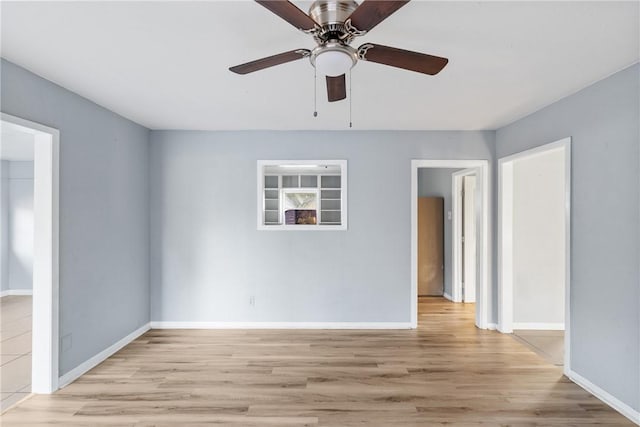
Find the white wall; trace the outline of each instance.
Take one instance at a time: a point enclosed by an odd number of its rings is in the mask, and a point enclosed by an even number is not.
[[[33,206],[34,196],[33,161],[10,161],[9,165],[8,188],[9,192],[8,199],[8,281],[10,290],[25,290],[32,289],[33,279],[34,222],[34,215]]]
[[[521,323],[551,324],[564,324],[565,290],[564,284],[565,278],[565,179],[564,152],[559,150],[514,161],[513,167],[513,271],[514,329],[529,329]]]

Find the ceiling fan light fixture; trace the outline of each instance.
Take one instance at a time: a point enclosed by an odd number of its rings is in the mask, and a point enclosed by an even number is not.
[[[348,72],[353,67],[353,59],[347,54],[340,51],[327,51],[320,54],[316,57],[315,66],[318,73],[332,77],[339,76]]]
[[[312,51],[310,58],[311,62],[319,74],[333,77],[340,76],[347,73],[355,64],[357,60],[357,54],[355,50],[349,46],[338,43],[329,43],[318,47]]]

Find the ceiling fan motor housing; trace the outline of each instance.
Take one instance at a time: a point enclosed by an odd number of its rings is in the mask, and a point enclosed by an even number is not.
[[[356,2],[352,0],[345,1],[327,0],[315,0],[312,4],[309,10],[309,16],[322,27],[314,35],[319,43],[323,43],[329,40],[341,40],[348,43],[352,38],[346,28],[344,23],[358,6]]]

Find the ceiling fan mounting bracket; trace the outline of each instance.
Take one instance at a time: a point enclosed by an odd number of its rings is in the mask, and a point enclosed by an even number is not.
[[[349,17],[344,23],[345,32],[353,39],[355,37],[359,37],[363,36],[368,32],[365,30],[360,30],[355,27],[352,23],[351,19]]]
[[[309,50],[305,49],[298,49],[300,50],[296,50],[295,53],[300,54],[304,59],[304,57],[308,57],[312,54],[311,53]]]
[[[314,37],[317,37],[317,34],[321,31],[321,27],[320,26],[316,24],[314,27],[315,28],[308,29],[298,28],[300,31],[306,34],[311,35]]]
[[[366,61],[366,55],[369,50],[375,47],[373,44],[368,44],[368,43],[360,46],[357,51],[357,55],[358,59]]]

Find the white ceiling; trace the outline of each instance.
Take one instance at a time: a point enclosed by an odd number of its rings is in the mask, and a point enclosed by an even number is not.
[[[17,161],[30,161],[34,159],[34,135],[12,128],[11,125],[2,123],[0,126],[0,160]]]
[[[2,2],[2,56],[151,129],[348,129],[349,101],[327,104],[323,79],[318,81],[318,118],[313,117],[313,69],[306,59],[243,76],[230,73],[227,67],[296,48],[313,48],[313,40],[252,1],[141,2]],[[433,77],[362,61],[353,69],[352,102],[354,129],[496,129],[639,61],[639,2],[521,2],[451,2],[413,1],[354,43],[356,47],[366,41],[448,57],[449,65],[438,75]],[[294,2],[306,10],[310,2]]]

